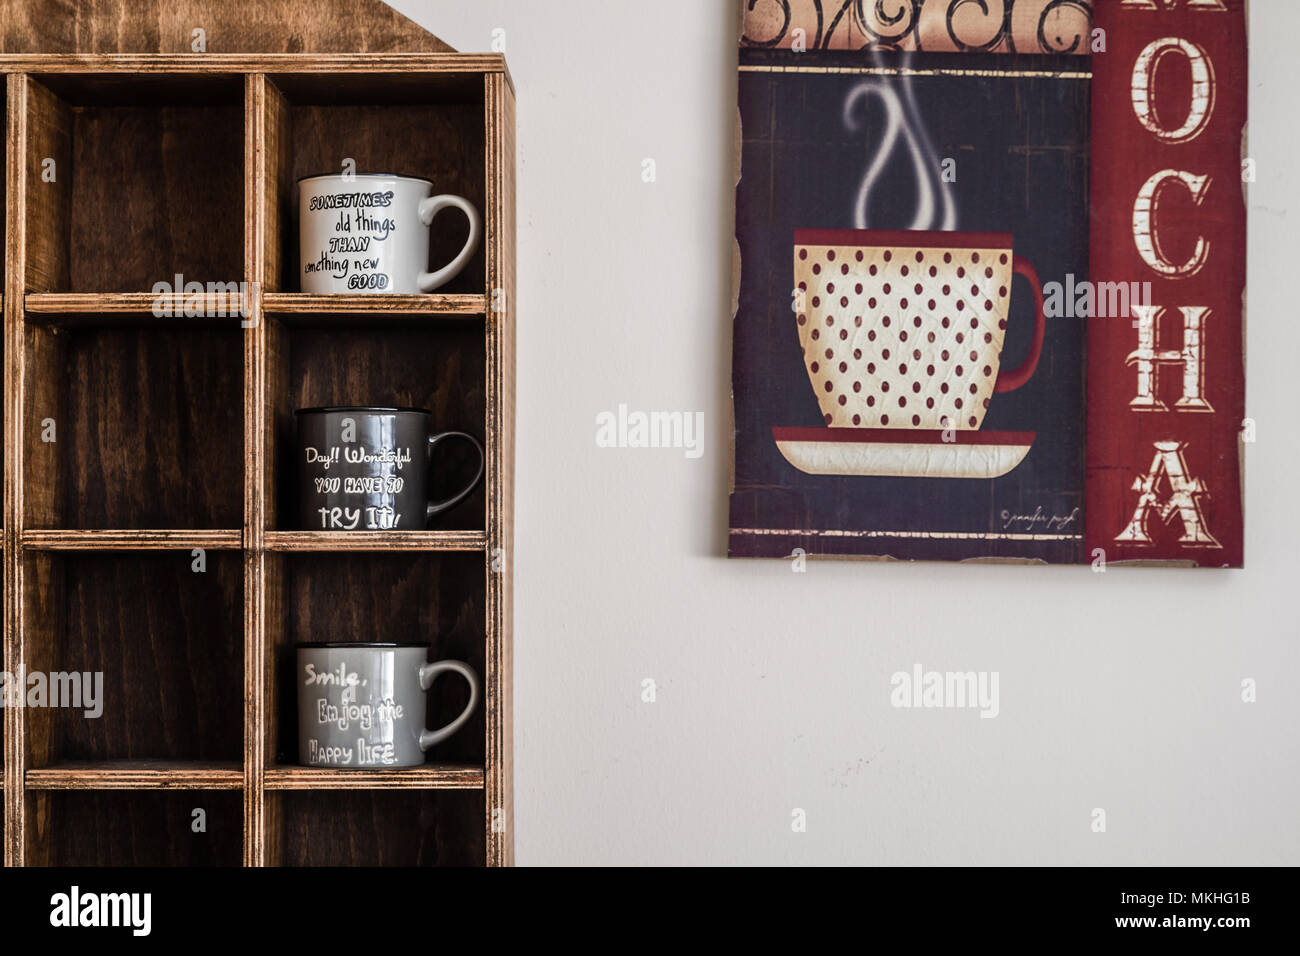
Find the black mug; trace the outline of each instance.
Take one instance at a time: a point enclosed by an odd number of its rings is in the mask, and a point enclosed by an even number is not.
[[[477,486],[485,470],[482,445],[471,435],[457,431],[431,432],[431,413],[425,409],[358,406],[305,408],[296,411],[300,523],[303,530],[336,531],[423,530],[433,516],[458,504]],[[429,497],[432,452],[439,443],[455,437],[472,443],[480,460],[476,474],[460,492],[442,501],[430,502]]]

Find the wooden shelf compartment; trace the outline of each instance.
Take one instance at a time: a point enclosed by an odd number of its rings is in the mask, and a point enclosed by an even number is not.
[[[452,193],[466,198],[483,213],[486,197],[484,78],[481,73],[352,73],[332,77],[314,72],[270,72],[265,79],[265,100],[268,125],[267,184],[278,227],[267,241],[274,243],[263,281],[265,293],[301,293],[298,236],[297,180],[310,176],[343,172],[346,167],[358,173],[385,172],[431,179],[435,194]],[[447,263],[459,252],[468,233],[468,223],[460,213],[442,213],[435,221],[430,240],[430,269]],[[486,254],[482,244],[461,273],[437,292],[447,295],[485,296]]]
[[[56,325],[28,322],[24,328],[26,379],[22,509],[25,529],[226,529],[242,527],[243,471],[242,426],[242,332],[237,324],[220,328],[136,325]]]
[[[239,553],[214,550],[196,559],[189,551],[96,552],[26,551],[22,557],[24,651],[27,674],[66,675],[48,680],[46,706],[25,708],[25,764],[27,778],[74,765],[104,764],[104,770],[125,769],[118,761],[242,765],[243,638],[242,631],[243,562]]]
[[[266,798],[281,823],[267,849],[269,861],[282,866],[483,866],[486,858],[484,793],[480,790],[349,790],[306,790],[269,792]]]
[[[269,768],[287,768],[298,762],[296,644],[300,642],[429,642],[429,660],[455,659],[468,663],[482,678],[485,666],[484,604],[487,564],[483,553],[288,553],[267,555],[267,605],[276,611],[267,623],[270,664],[266,703],[268,722],[264,763]],[[479,779],[486,755],[486,711],[482,698],[473,716],[460,731],[428,752],[430,766],[450,764],[480,768]],[[466,683],[452,675],[438,679],[430,692],[426,726],[439,728],[457,717],[469,699]],[[383,776],[397,783],[403,771],[388,771]],[[278,772],[268,771],[268,787]],[[354,772],[339,771],[340,779]]]
[[[185,281],[237,283],[243,278],[243,77],[236,73],[177,76],[154,74],[51,73],[27,77],[26,246],[26,292],[145,293],[181,274]]]
[[[482,325],[410,326],[386,328],[381,334],[361,323],[330,327],[295,327],[268,319],[266,334],[275,364],[269,369],[266,420],[272,431],[268,453],[272,458],[266,533],[298,530],[296,473],[298,469],[294,411],[301,408],[342,405],[372,405],[427,408],[432,414],[432,428],[465,431],[483,440],[486,420],[485,337]],[[466,442],[446,442],[435,454],[431,493],[436,500],[449,497],[471,477],[479,462]],[[430,530],[458,535],[466,543],[465,533],[483,534],[487,497],[483,483],[458,505],[435,517]],[[287,544],[299,539],[279,539]]]
[[[240,866],[243,794],[233,790],[158,790],[86,789],[28,790],[27,797],[31,811],[26,816],[26,866]]]

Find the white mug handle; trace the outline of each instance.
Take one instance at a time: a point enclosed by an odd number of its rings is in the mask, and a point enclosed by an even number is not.
[[[477,704],[480,691],[477,675],[469,665],[459,661],[448,660],[423,664],[419,669],[419,681],[422,690],[428,691],[436,677],[441,673],[448,672],[458,673],[468,682],[470,690],[469,702],[460,715],[448,724],[436,731],[425,729],[420,733],[418,742],[422,751],[426,751],[431,747],[452,735],[469,719]]]
[[[455,195],[440,195],[422,199],[418,208],[419,219],[424,226],[429,227],[438,213],[447,208],[460,208],[468,218],[470,227],[469,235],[465,245],[455,258],[445,266],[433,272],[421,272],[416,279],[422,293],[431,293],[459,274],[477,249],[481,235],[481,220],[478,212],[468,200]]]

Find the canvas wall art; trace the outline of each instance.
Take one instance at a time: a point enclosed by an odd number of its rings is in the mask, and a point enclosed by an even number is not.
[[[1232,0],[1024,0],[973,4],[967,0],[742,0],[733,357],[734,450],[729,550],[732,556],[783,557],[793,554],[1064,563],[1131,562],[1233,567],[1242,565],[1243,336],[1246,43],[1244,5]]]

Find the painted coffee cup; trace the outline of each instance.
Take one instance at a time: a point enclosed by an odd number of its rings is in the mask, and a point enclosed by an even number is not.
[[[481,218],[470,201],[455,195],[433,195],[433,182],[423,178],[384,174],[316,175],[299,180],[299,270],[302,292],[320,294],[350,293],[407,294],[432,292],[459,274],[477,249],[481,235]],[[449,208],[460,209],[469,220],[469,235],[461,251],[447,264],[429,273],[430,230],[438,213]]]
[[[302,409],[295,412],[300,528],[306,530],[344,531],[423,530],[433,516],[458,504],[478,485],[484,470],[484,452],[478,440],[463,431],[432,431],[430,412],[422,409],[363,406],[340,406]],[[441,501],[429,501],[433,450],[451,438],[471,443],[478,458],[477,472],[457,493]]]
[[[298,686],[299,760],[303,765],[348,768],[412,767],[424,764],[426,750],[451,736],[468,721],[479,701],[479,677],[467,663],[450,660],[428,663],[428,645],[416,643],[305,643],[296,645],[296,682]],[[425,727],[427,694],[435,679],[442,673],[458,673],[469,685],[469,701],[457,718],[434,731]]]
[[[826,424],[831,427],[978,430],[994,394],[1022,387],[1036,370],[1046,328],[1041,287],[1035,268],[1013,252],[1012,235],[985,233],[852,230],[795,230],[794,251],[798,333],[808,373]],[[1028,356],[1016,370],[1000,369],[1014,275],[1029,281],[1035,304],[1033,339]]]

